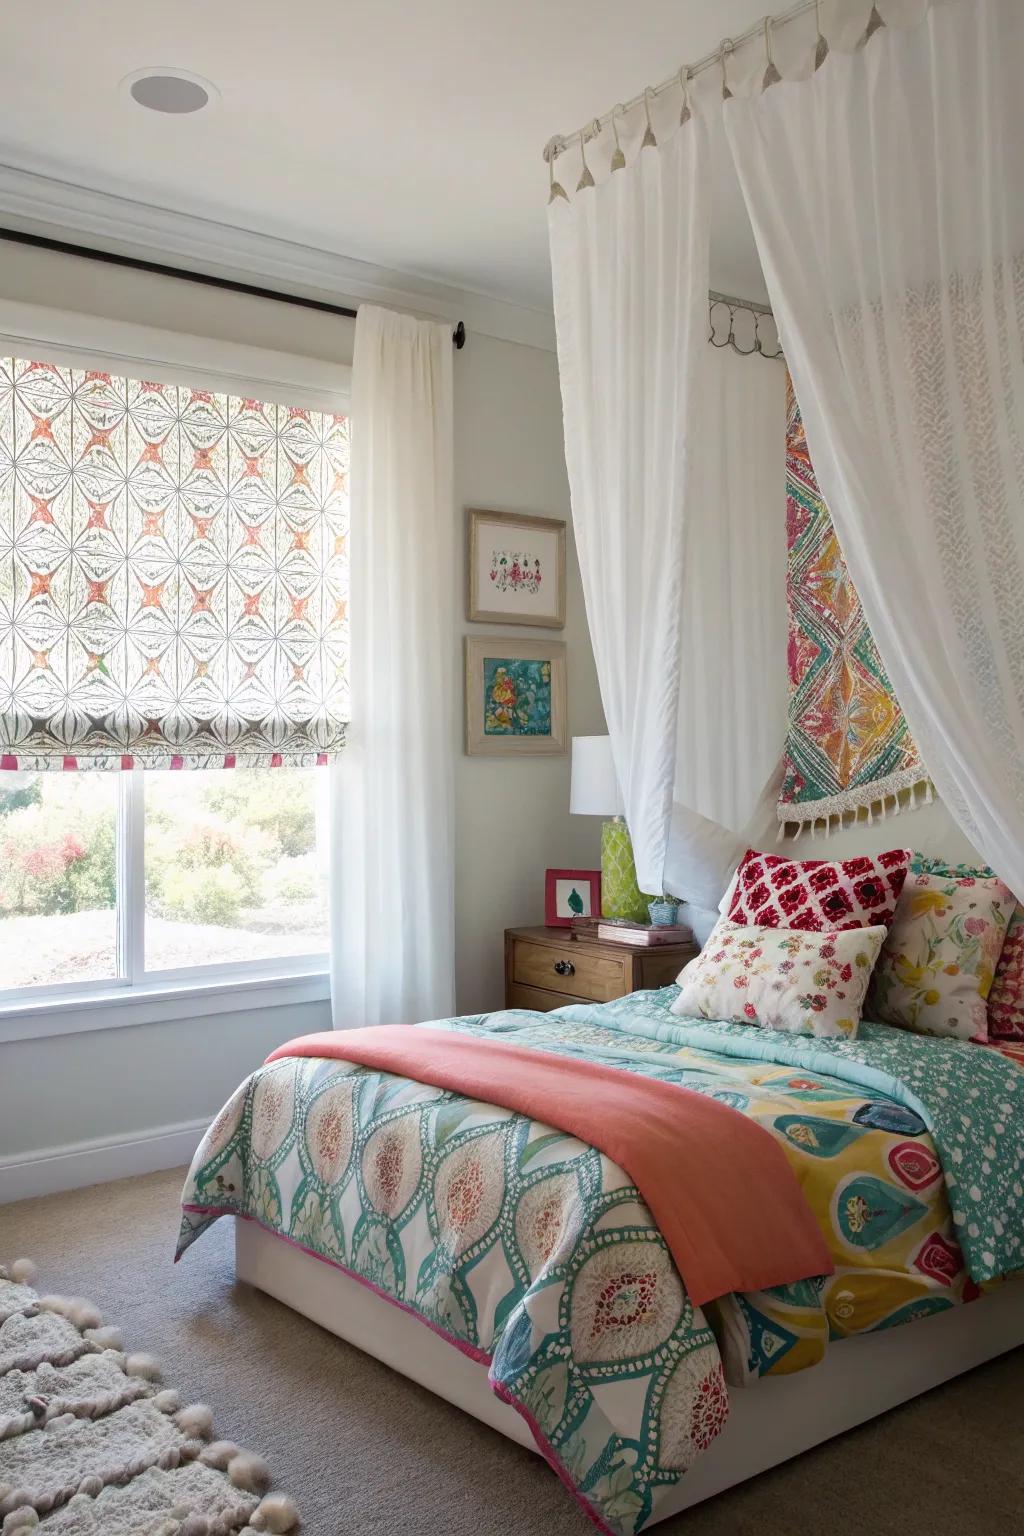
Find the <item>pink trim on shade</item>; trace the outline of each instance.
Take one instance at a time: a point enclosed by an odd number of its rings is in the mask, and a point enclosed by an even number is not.
[[[16,754],[4,753],[0,755],[0,772],[9,771],[16,772],[21,771],[19,758]],[[121,771],[131,771],[136,766],[134,756],[121,753],[118,765]],[[61,760],[61,771],[78,771],[77,757],[65,754]],[[188,771],[183,755],[173,755],[169,765],[170,770]],[[222,766],[225,770],[237,767],[237,756],[233,753],[225,754]],[[282,753],[273,753],[268,767],[277,768],[285,766]],[[327,766],[331,756],[325,752],[318,752],[315,767]]]
[[[474,1362],[488,1367],[488,1383],[495,1396],[512,1408],[524,1419],[543,1457],[587,1517],[604,1536],[617,1536],[576,1486],[534,1417],[527,1408],[514,1397],[508,1387],[494,1379],[490,1373],[493,1355],[459,1338],[425,1316],[411,1305],[398,1299],[356,1271],[308,1247],[287,1234],[278,1231],[248,1213],[183,1203],[181,1208],[185,1213],[214,1216],[215,1220],[228,1215],[251,1222],[273,1237],[342,1273],[425,1326]],[[182,1255],[178,1253],[174,1262],[178,1263]]]

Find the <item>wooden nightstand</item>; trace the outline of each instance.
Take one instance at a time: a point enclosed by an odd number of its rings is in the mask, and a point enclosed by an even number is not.
[[[684,965],[700,951],[695,942],[638,948],[576,936],[568,928],[528,927],[505,930],[505,1006],[547,1011],[574,1002],[603,1003],[641,989],[654,988],[672,983]]]

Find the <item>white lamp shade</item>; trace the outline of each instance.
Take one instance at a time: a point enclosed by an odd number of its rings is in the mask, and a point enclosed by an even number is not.
[[[570,813],[607,816],[623,815],[624,805],[618,783],[611,750],[610,736],[573,737],[572,745]]]

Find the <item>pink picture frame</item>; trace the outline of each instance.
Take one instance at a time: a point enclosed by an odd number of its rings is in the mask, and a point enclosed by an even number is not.
[[[574,917],[598,918],[601,914],[601,870],[549,869],[545,878],[545,924],[552,927],[570,927]]]

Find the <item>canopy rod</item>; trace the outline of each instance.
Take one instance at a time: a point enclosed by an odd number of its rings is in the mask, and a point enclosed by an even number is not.
[[[729,53],[764,33],[765,19],[763,17],[733,38],[724,39],[719,45],[692,64],[677,70],[655,87],[648,87],[624,103],[620,103],[599,117],[590,120],[585,127],[570,134],[553,136],[544,147],[543,158],[549,164],[573,145],[578,145],[581,138],[588,143],[616,119],[644,104],[645,100],[679,88],[684,76],[687,80],[720,63],[723,53]],[[771,25],[777,28],[815,9],[820,0],[799,0],[788,9],[770,18]]]
[[[756,314],[774,316],[770,305],[756,301],[725,294],[714,290],[709,290],[709,303],[713,306],[717,304],[724,304],[734,308],[748,310]]]
[[[0,239],[32,247],[105,263],[111,265],[173,278],[249,296],[293,305],[341,317],[355,319],[357,309],[331,303],[327,301],[279,291],[248,283],[103,250],[26,232],[0,227]],[[452,340],[456,349],[461,350],[465,344],[466,334],[464,322],[460,320],[453,331]]]

